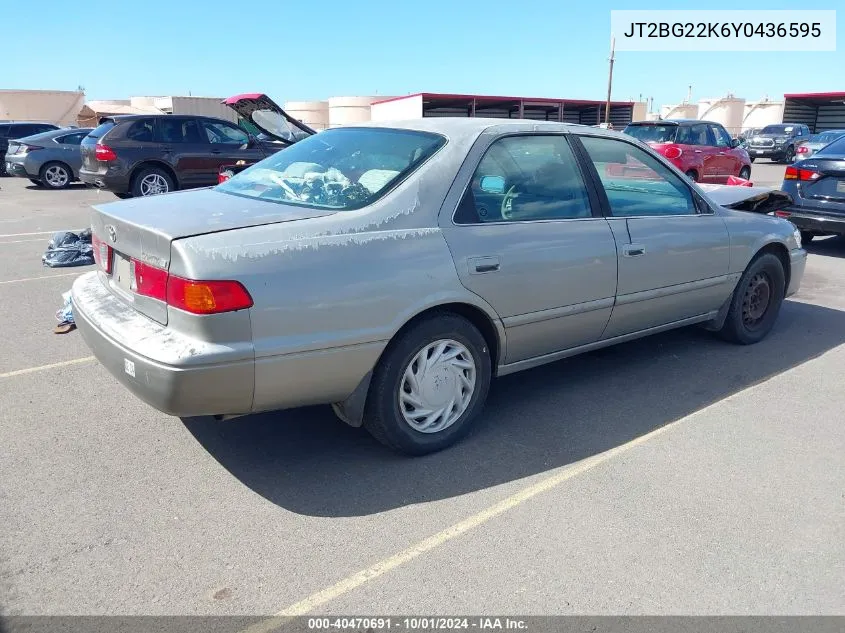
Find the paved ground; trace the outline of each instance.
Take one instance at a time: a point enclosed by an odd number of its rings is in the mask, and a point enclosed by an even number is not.
[[[286,609],[327,613],[742,614],[845,614],[845,417],[845,240],[829,239],[813,244],[804,286],[797,299],[787,302],[773,336],[755,347],[732,347],[699,330],[677,331],[498,380],[482,422],[468,440],[445,453],[414,460],[394,456],[360,431],[346,428],[325,407],[256,416],[225,423],[169,418],[136,401],[95,362],[63,363],[90,356],[77,331],[61,337],[52,333],[61,296],[79,270],[41,268],[40,259],[50,231],[86,226],[89,203],[112,197],[82,188],[57,193],[31,189],[25,180],[0,178],[0,322],[6,334],[0,361],[0,523],[0,598],[6,614],[267,614]],[[779,181],[779,167],[755,164],[755,180]]]

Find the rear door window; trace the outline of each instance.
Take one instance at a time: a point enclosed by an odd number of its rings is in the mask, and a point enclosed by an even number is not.
[[[152,142],[154,138],[153,130],[154,126],[154,119],[141,119],[131,123],[127,131],[126,136],[127,139],[138,142]]]
[[[0,125],[0,138],[7,138],[9,133],[9,126],[7,125]]]
[[[239,146],[247,144],[249,141],[248,134],[237,126],[215,121],[203,121],[204,131],[208,142],[212,144],[235,145]]]
[[[718,125],[711,125],[710,129],[715,139],[715,146],[720,147],[729,148],[732,144],[731,138],[725,129]]]
[[[155,139],[157,142],[182,144],[180,143],[199,144],[207,142],[201,134],[197,120],[177,118],[175,119],[163,118],[158,120],[158,124],[156,127]]]
[[[87,134],[85,131],[80,133],[75,133],[62,136],[56,138],[56,142],[63,144],[77,145],[81,144],[82,140]]]

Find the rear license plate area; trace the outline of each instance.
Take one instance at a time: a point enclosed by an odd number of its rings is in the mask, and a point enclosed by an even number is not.
[[[841,180],[836,183],[836,191],[839,193],[845,193],[845,181]]]
[[[113,255],[113,271],[112,278],[116,286],[127,293],[132,293],[134,289],[134,266],[129,258],[122,254],[115,251]]]

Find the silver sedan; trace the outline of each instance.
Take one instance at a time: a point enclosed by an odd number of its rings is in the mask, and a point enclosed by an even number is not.
[[[77,180],[81,163],[80,143],[92,128],[63,128],[42,133],[11,141],[5,156],[6,170],[10,175],[27,178],[34,184],[52,189],[64,189],[72,182]]]
[[[798,291],[807,257],[794,226],[784,219],[726,208],[642,143],[613,131],[554,123],[456,118],[436,118],[326,130],[266,159],[217,187],[96,206],[91,220],[98,270],[79,277],[73,285],[74,316],[80,331],[99,361],[132,392],[159,410],[176,416],[225,416],[327,403],[346,424],[364,427],[385,444],[408,454],[424,454],[449,446],[466,433],[484,405],[492,378],[669,329],[698,324],[737,344],[757,343],[771,331],[784,299]]]

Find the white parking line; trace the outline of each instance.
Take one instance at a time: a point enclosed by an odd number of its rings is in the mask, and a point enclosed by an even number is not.
[[[30,281],[48,279],[65,277],[72,276],[76,276],[84,274],[83,272],[74,272],[72,273],[66,273],[51,275],[17,279],[11,280],[0,281],[0,284],[9,284]]]
[[[0,245],[12,244],[21,243],[31,243],[36,242],[45,243],[43,238],[38,239],[16,240],[8,241],[4,241],[0,242]]]
[[[73,365],[95,361],[95,356],[89,356],[81,358],[50,364],[12,371],[4,373],[0,373],[0,378],[9,378],[17,376]]]
[[[13,234],[0,234],[0,238],[15,237],[31,236],[40,235],[51,235],[58,232],[62,231],[67,229],[59,229],[52,231],[47,231],[33,232]]]

